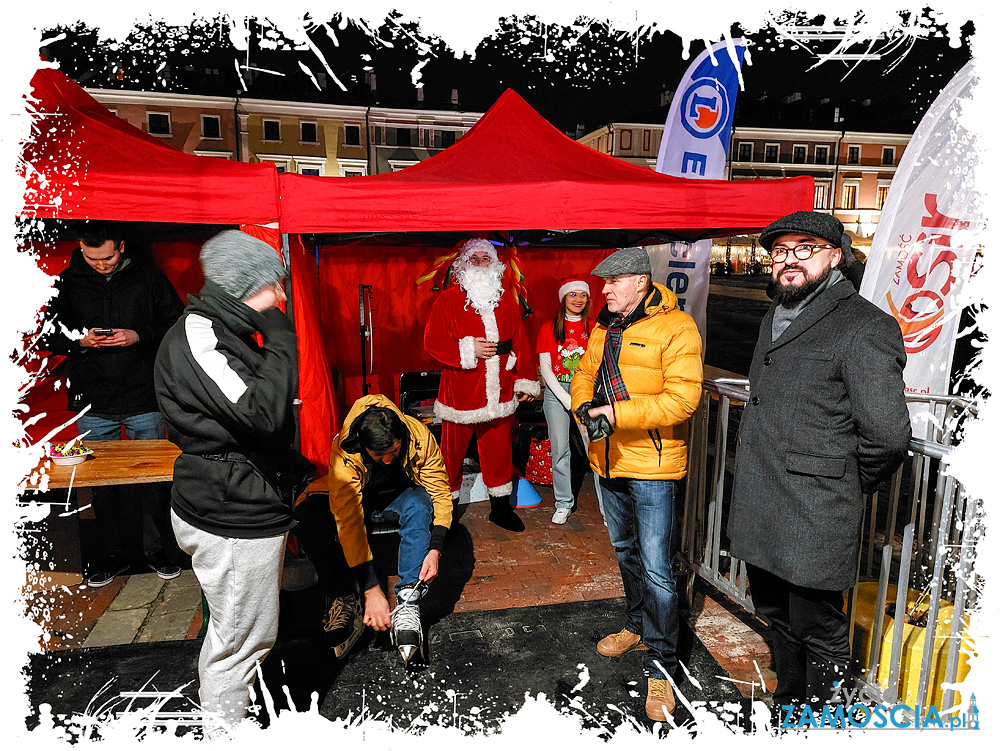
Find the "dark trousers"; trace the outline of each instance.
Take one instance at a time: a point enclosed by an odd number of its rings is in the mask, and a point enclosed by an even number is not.
[[[832,702],[840,693],[835,685],[847,678],[850,660],[849,625],[844,608],[844,593],[795,585],[763,569],[747,564],[748,580],[756,612],[770,621],[774,670],[777,676],[777,686],[773,696],[775,705]]]
[[[176,546],[169,516],[170,498],[170,486],[164,482],[137,485],[97,487],[91,490],[91,501],[99,532],[103,541],[107,563],[127,560],[125,531],[133,508],[138,501],[142,512],[142,535],[143,551],[147,560],[162,555],[169,557]],[[78,418],[77,427],[83,437],[83,442],[120,440],[123,426],[127,440],[151,440],[164,438],[164,422],[160,412],[150,412],[114,419],[85,413]]]
[[[170,501],[170,487],[166,482],[134,485],[94,487],[91,491],[91,502],[100,534],[105,546],[107,559],[124,560],[128,558],[126,543],[130,516],[137,501],[141,507],[143,552],[147,560],[165,554],[169,559],[175,545],[169,517]]]

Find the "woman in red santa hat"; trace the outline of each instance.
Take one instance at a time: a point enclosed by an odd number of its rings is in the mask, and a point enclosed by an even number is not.
[[[536,348],[541,374],[546,387],[543,399],[543,410],[546,418],[551,448],[553,490],[555,498],[555,511],[552,518],[553,524],[565,524],[574,506],[571,478],[570,431],[580,429],[570,412],[570,383],[586,347],[595,323],[589,316],[591,306],[589,284],[581,276],[571,276],[562,280],[558,293],[560,308],[555,318],[541,327]],[[603,516],[603,506],[600,487],[595,478],[599,504]]]

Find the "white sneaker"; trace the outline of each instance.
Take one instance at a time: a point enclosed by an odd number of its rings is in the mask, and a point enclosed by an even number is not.
[[[565,508],[557,508],[554,513],[551,520],[553,524],[561,525],[566,523],[571,513],[571,509]]]

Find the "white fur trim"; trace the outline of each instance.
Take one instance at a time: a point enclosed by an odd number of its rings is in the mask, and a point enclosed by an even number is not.
[[[565,295],[572,291],[579,291],[586,292],[590,297],[590,288],[588,283],[582,280],[572,280],[560,286],[558,293],[558,299],[561,303]]]
[[[534,397],[540,396],[541,392],[541,387],[537,380],[525,379],[516,379],[514,383],[514,391],[530,395]]]
[[[517,359],[515,354],[511,353],[505,366],[507,371],[513,370],[516,364]]]
[[[500,486],[487,488],[488,495],[492,497],[498,497],[509,496],[513,491],[513,482],[510,481],[505,484]]]
[[[476,368],[477,360],[475,353],[475,337],[471,336],[467,336],[459,340],[460,362],[462,368],[467,370]]]
[[[508,402],[492,405],[488,404],[483,407],[471,410],[461,410],[445,405],[439,401],[435,401],[434,408],[434,414],[444,420],[460,424],[477,424],[486,422],[511,415],[516,411],[518,400],[514,398]]]

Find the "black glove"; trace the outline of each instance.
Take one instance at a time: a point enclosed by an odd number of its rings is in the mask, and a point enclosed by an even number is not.
[[[592,400],[580,406],[574,413],[582,425],[587,429],[589,440],[592,442],[602,440],[610,436],[614,431],[614,427],[606,416],[602,414],[595,417],[590,416],[589,410],[596,406]]]

